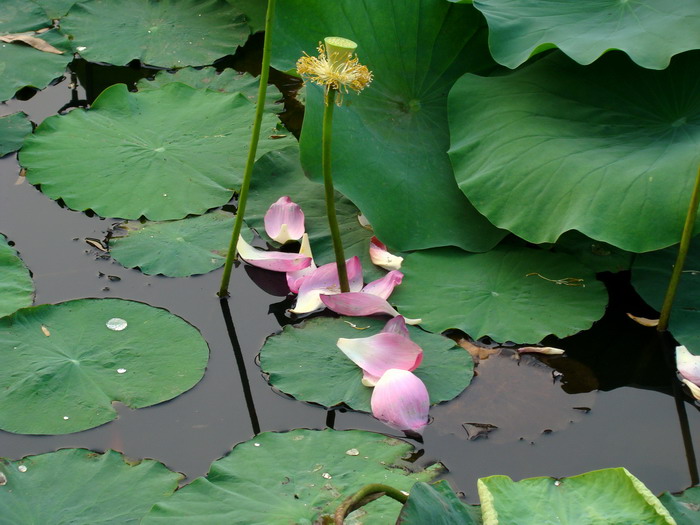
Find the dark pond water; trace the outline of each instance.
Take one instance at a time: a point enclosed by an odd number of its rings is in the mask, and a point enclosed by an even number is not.
[[[330,415],[324,409],[295,401],[273,391],[262,376],[255,358],[265,338],[278,330],[289,302],[285,296],[267,294],[253,279],[267,279],[265,289],[274,290],[272,276],[242,266],[234,269],[229,305],[240,353],[234,350],[216,293],[222,270],[203,276],[181,279],[150,277],[122,267],[86,243],[85,238],[103,238],[114,221],[71,211],[44,196],[21,177],[15,154],[0,159],[0,229],[12,242],[33,274],[37,291],[35,304],[60,302],[83,297],[119,297],[165,308],[199,328],[211,349],[210,363],[204,378],[195,388],[169,402],[137,411],[119,406],[119,419],[93,430],[62,436],[24,436],[0,432],[0,455],[13,459],[66,447],[84,447],[96,450],[117,449],[134,458],[154,458],[192,478],[205,474],[211,462],[259,431],[280,431],[296,428],[355,428],[390,433],[389,429],[366,414],[339,411]],[[545,475],[564,477],[600,468],[624,466],[657,493],[665,490],[678,491],[690,486],[693,466],[684,443],[682,414],[687,410],[686,440],[700,434],[700,414],[690,403],[676,402],[671,385],[672,376],[652,331],[634,324],[623,315],[631,306],[644,313],[622,276],[610,280],[614,298],[607,315],[592,331],[563,341],[552,340],[547,343],[567,349],[567,357],[516,360],[506,351],[481,362],[474,383],[457,400],[431,409],[434,421],[426,430],[423,444],[416,442],[418,466],[441,460],[449,469],[448,480],[472,502],[477,502],[476,478],[505,473],[515,479]],[[94,68],[89,73],[80,64],[81,82],[76,92],[70,90],[70,76],[25,101],[14,100],[0,106],[0,115],[24,110],[36,124],[73,100],[90,98],[115,80],[133,81],[144,73],[126,68]],[[484,424],[498,426],[486,436],[478,434]]]

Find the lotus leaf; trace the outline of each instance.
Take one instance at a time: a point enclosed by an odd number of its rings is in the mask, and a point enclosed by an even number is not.
[[[267,7],[267,1],[263,0],[227,0],[245,14],[249,25],[253,33],[264,30]]]
[[[416,483],[411,490],[409,497],[400,515],[396,525],[422,525],[426,524],[437,525],[476,525],[481,523],[481,513],[479,507],[467,505],[455,495],[447,481],[442,480],[431,484],[423,482]]]
[[[700,319],[700,264],[700,237],[696,236],[692,239],[689,251],[671,312],[669,328],[675,338],[695,355],[700,355],[700,334],[698,330]],[[664,250],[641,254],[636,257],[632,269],[632,284],[644,300],[650,305],[660,311],[662,307],[665,294],[668,287],[678,251],[678,246],[673,246]]]
[[[144,223],[137,221],[124,223],[115,231],[126,230],[125,236],[113,236],[109,242],[111,256],[126,268],[138,267],[145,275],[160,274],[171,277],[181,277],[207,273],[223,266],[226,255],[234,220],[233,215],[220,211],[215,211],[201,216],[166,222]],[[248,232],[244,232],[246,240],[250,241],[253,235]]]
[[[582,67],[557,51],[528,66],[507,75],[490,77],[462,76],[450,93],[451,158],[459,186],[477,208],[494,223],[533,243],[553,242],[563,233],[574,228],[592,238],[634,252],[659,249],[678,242],[700,157],[700,92],[693,87],[700,72],[700,52],[689,52],[674,58],[669,68],[663,71],[643,70],[622,53],[608,53],[589,67]]]
[[[270,205],[283,195],[290,196],[293,201],[300,205],[305,215],[305,224],[311,245],[314,259],[317,265],[329,263],[335,260],[326,211],[324,189],[322,184],[311,181],[305,177],[299,161],[298,147],[291,147],[285,151],[272,152],[259,159],[254,168],[246,217],[247,223],[267,239],[265,232],[263,218]],[[369,255],[369,242],[373,233],[360,225],[358,218],[360,211],[346,198],[336,191],[335,198],[336,213],[346,258],[358,255],[362,262],[365,281],[369,282],[382,276],[386,273],[372,264]]]
[[[445,94],[463,72],[479,70],[491,61],[486,49],[483,19],[473,7],[456,5],[440,0],[400,0],[370,1],[280,0],[277,7],[272,65],[282,70],[292,69],[303,51],[313,54],[319,40],[328,35],[344,36],[358,42],[359,59],[375,74],[372,84],[359,95],[346,94],[344,107],[335,109],[333,128],[333,176],[336,187],[362,210],[382,241],[398,250],[418,249],[436,246],[455,245],[474,251],[485,251],[494,246],[503,235],[481,216],[457,190],[447,154],[449,143]],[[321,126],[324,103],[321,88],[308,85],[301,145],[301,164],[313,180],[320,180]]]
[[[162,464],[154,460],[130,461],[117,452],[109,450],[102,454],[83,449],[63,449],[57,451],[28,457],[15,461],[0,459],[0,471],[7,481],[0,488],[0,523],[5,525],[69,523],[75,525],[90,525],[101,523],[137,524],[154,503],[163,499],[174,492],[182,475],[170,471]]]
[[[353,409],[370,412],[370,400],[372,389],[361,385],[362,371],[336,347],[337,338],[363,338],[379,333],[388,319],[354,317],[328,318],[321,317],[307,321],[301,326],[285,326],[282,333],[268,338],[260,353],[261,369],[268,375],[271,385],[300,400],[332,407],[344,404]],[[425,332],[413,326],[408,326],[410,338],[424,350],[423,361],[414,372],[425,384],[430,395],[431,404],[435,404],[455,398],[469,385],[473,375],[473,362],[470,355],[447,338]]]
[[[228,202],[241,180],[255,107],[240,93],[229,94],[195,89],[180,83],[171,83],[161,89],[130,94],[124,84],[118,84],[104,90],[89,110],[79,110],[46,119],[26,141],[19,162],[27,168],[27,181],[41,185],[42,192],[54,199],[62,198],[69,207],[79,210],[91,209],[101,216],[137,219],[142,215],[152,220],[180,219],[189,214],[199,214]],[[257,154],[284,147],[296,141],[290,136],[276,139],[276,117],[265,113],[262,124],[262,135]]]
[[[76,0],[33,0],[43,7],[48,17],[52,19],[59,19],[63,17],[76,2]]]
[[[51,22],[40,5],[30,0],[3,0],[2,5],[2,13],[0,16],[0,34],[17,33],[38,30],[50,26]]]
[[[34,286],[28,270],[19,257],[14,248],[9,245],[6,237],[0,234],[0,317],[8,315],[23,307],[29,306],[33,303],[34,290]]]
[[[607,301],[607,294],[602,283],[596,280],[594,272],[570,256],[531,248],[512,246],[500,246],[486,254],[469,254],[454,248],[437,249],[407,254],[402,267],[405,277],[403,284],[392,295],[391,300],[404,316],[423,318],[422,327],[433,332],[441,332],[450,328],[460,328],[475,339],[487,335],[498,341],[514,341],[520,343],[537,343],[550,333],[563,337],[588,328],[603,315]]]
[[[677,525],[698,525],[700,518],[700,487],[691,487],[682,493],[677,495],[666,493],[660,494],[659,499],[676,521]]]
[[[236,446],[228,455],[212,464],[206,478],[198,478],[163,502],[155,505],[142,521],[142,525],[166,524],[249,525],[267,525],[314,522],[323,514],[332,514],[344,499],[368,483],[382,483],[407,491],[417,481],[427,481],[438,475],[441,465],[433,465],[422,471],[414,472],[410,463],[403,461],[414,449],[409,443],[379,434],[356,430],[347,431],[298,429],[283,433],[266,432]],[[365,525],[393,523],[401,508],[399,502],[383,497],[357,511]]]
[[[634,254],[620,249],[607,243],[593,240],[574,229],[563,234],[551,248],[555,252],[565,253],[574,256],[577,260],[597,272],[617,272],[629,270],[631,266]]]
[[[27,86],[43,89],[54,79],[61,76],[64,72],[66,67],[73,57],[69,51],[59,54],[43,52],[21,43],[1,43],[0,48],[0,101],[8,100],[20,89]],[[62,50],[67,49],[66,39],[55,30],[50,30],[39,37],[55,47]],[[26,1],[21,2],[26,5]]]
[[[492,525],[517,523],[523,525],[550,523],[566,525],[600,523],[607,523],[619,525],[670,525],[675,523],[666,509],[644,484],[623,468],[608,468],[561,479],[547,477],[529,478],[516,483],[506,476],[492,476],[479,479],[478,486],[484,525]]]
[[[171,68],[208,65],[227,55],[232,55],[248,38],[250,30],[239,10],[223,0],[160,0],[156,2],[140,0],[89,0],[75,5],[61,22],[61,30],[71,39],[75,50],[88,61],[124,65],[136,59],[148,65]]]
[[[0,157],[17,150],[21,147],[25,137],[32,132],[32,125],[24,113],[20,112],[5,116],[0,117]]]
[[[22,309],[7,317],[0,318],[0,353],[3,365],[0,369],[0,402],[3,407],[0,417],[0,428],[9,432],[31,434],[65,434],[99,426],[117,417],[112,401],[118,401],[132,408],[146,407],[171,399],[193,387],[203,376],[208,358],[208,346],[197,330],[185,321],[162,309],[131,301],[116,299],[81,299],[53,305],[43,305]]]
[[[489,24],[489,43],[492,54],[498,62],[511,68],[521,65],[532,55],[556,46],[577,62],[586,65],[591,63],[604,53],[612,49],[620,49],[627,53],[636,64],[649,69],[663,69],[667,67],[672,56],[682,52],[700,48],[700,4],[694,0],[679,0],[674,2],[673,9],[669,9],[666,0],[589,0],[573,2],[566,0],[475,0],[473,5],[483,13]]]

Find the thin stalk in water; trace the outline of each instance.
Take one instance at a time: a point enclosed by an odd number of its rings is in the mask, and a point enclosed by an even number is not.
[[[353,511],[376,499],[385,495],[397,501],[402,504],[406,503],[408,496],[406,493],[388,485],[376,483],[367,485],[363,487],[357,492],[343,501],[334,514],[334,525],[343,525],[345,517]]]
[[[266,95],[269,76],[272,34],[272,24],[276,0],[268,0],[265,23],[264,44],[255,115],[243,180],[239,194],[237,210],[233,229],[218,295],[220,297],[228,297],[228,290],[233,264],[237,257],[237,245],[243,221],[254,164],[256,156]]]

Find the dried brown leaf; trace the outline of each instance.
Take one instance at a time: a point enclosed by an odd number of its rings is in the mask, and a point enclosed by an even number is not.
[[[29,33],[6,34],[0,36],[0,41],[10,43],[21,42],[30,46],[40,51],[57,54],[63,54],[64,52],[54,47],[45,41],[33,35],[40,32],[31,32]]]
[[[654,327],[658,326],[659,319],[650,319],[642,317],[635,316],[627,312],[627,316],[639,324],[643,326],[650,327]]]

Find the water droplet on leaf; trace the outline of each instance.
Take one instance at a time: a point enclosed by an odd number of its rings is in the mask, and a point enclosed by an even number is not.
[[[124,330],[127,326],[127,322],[123,319],[119,318],[113,318],[108,320],[106,324],[107,328],[111,330],[118,331]]]

